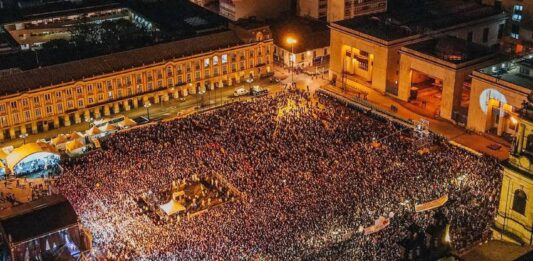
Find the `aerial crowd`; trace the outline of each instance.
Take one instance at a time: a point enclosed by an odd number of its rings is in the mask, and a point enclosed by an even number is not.
[[[462,249],[487,238],[496,209],[501,178],[497,161],[487,157],[480,157],[450,145],[437,136],[421,144],[410,128],[350,107],[321,95],[312,96],[301,92],[282,92],[274,96],[259,98],[254,101],[234,103],[220,109],[174,121],[164,122],[115,134],[102,141],[102,149],[65,163],[56,189],[71,201],[80,217],[82,224],[92,232],[94,239],[93,255],[113,259],[156,260],[290,260],[299,259],[356,260],[398,260],[400,253],[398,243],[406,235],[408,225],[415,224],[424,227],[428,225],[435,210],[416,213],[413,206],[448,194],[449,201],[439,208],[450,221],[451,244],[456,249]],[[240,198],[188,219],[158,225],[142,212],[134,200],[141,195],[170,187],[173,181],[196,175],[221,175],[243,194]],[[365,236],[361,228],[370,227],[379,216],[391,217],[389,227]]]

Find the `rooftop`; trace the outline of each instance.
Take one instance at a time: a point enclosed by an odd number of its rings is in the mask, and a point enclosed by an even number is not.
[[[225,31],[192,38],[145,47],[117,53],[64,63],[25,71],[6,77],[0,78],[0,95],[6,95],[13,94],[51,85],[83,80],[83,79],[107,73],[119,71],[132,68],[199,53],[228,47],[242,44],[242,41],[237,37],[233,31]]]
[[[533,90],[533,77],[524,75],[523,73],[520,73],[520,66],[529,65],[533,65],[533,54],[525,57],[513,60],[503,62],[496,64],[477,70],[477,72],[487,76],[492,77],[494,81],[504,81]]]
[[[477,44],[468,42],[468,41],[454,37],[448,36],[444,36],[444,37],[432,39],[405,46],[405,48],[448,62],[455,64],[459,64],[474,60],[488,56],[492,56],[496,53],[490,48]]]
[[[500,14],[503,14],[501,10],[479,4],[474,1],[456,0],[438,0],[436,1],[428,1],[414,7],[390,9],[386,12],[353,18],[345,20],[334,22],[332,26],[340,26],[387,41],[392,41],[426,32],[444,29],[453,26]]]
[[[291,50],[291,45],[287,42],[287,38],[292,38],[297,41],[294,45],[294,53],[299,53],[314,49],[326,47],[330,45],[330,31],[326,22],[297,17],[288,17],[283,20],[278,21],[271,25],[271,28],[275,45],[287,50]]]
[[[118,0],[87,0],[83,1],[75,1],[53,2],[35,6],[20,8],[15,3],[11,4],[8,2],[4,1],[6,8],[0,10],[0,24],[46,18],[47,17],[61,16],[99,10],[103,10],[119,6],[120,4]]]
[[[11,243],[18,243],[67,227],[78,224],[78,219],[77,214],[67,199],[62,196],[55,195],[46,197],[31,202],[0,211],[0,224],[5,234],[10,240]]]
[[[174,39],[181,39],[185,37],[189,37],[203,33],[226,29],[228,25],[229,20],[212,12],[194,4],[187,0],[159,1],[146,1],[148,2],[130,0],[126,2],[125,6],[129,8],[135,13],[140,15],[152,22],[161,30],[169,35]]]

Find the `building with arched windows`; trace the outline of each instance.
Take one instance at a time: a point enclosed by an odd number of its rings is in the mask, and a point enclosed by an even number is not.
[[[528,102],[524,102],[523,108],[519,110],[516,125],[516,133],[509,159],[503,163],[503,177],[499,205],[495,223],[493,230],[495,239],[509,241],[524,245],[533,245],[533,200],[533,164],[533,92],[528,96]]]

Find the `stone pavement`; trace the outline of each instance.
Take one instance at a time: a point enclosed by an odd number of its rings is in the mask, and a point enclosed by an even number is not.
[[[528,252],[533,249],[530,247],[526,247],[506,242],[501,241],[491,240],[486,243],[478,245],[460,256],[464,261],[481,261],[479,260],[488,261],[510,261],[514,260]]]
[[[367,101],[376,106],[400,118],[416,121],[426,118],[429,122],[429,126],[432,131],[445,137],[452,141],[487,155],[503,160],[508,158],[510,144],[501,138],[484,134],[477,134],[469,131],[448,121],[441,119],[437,119],[421,115],[407,108],[402,104],[403,102],[365,86],[359,85],[355,88],[350,86],[344,91],[339,88],[327,84],[321,87],[321,88],[335,93],[342,96],[350,99],[358,95],[362,97],[361,93],[365,93]],[[493,150],[487,147],[493,144],[497,144],[502,147],[497,150]],[[395,106],[398,110],[394,113],[390,106]]]

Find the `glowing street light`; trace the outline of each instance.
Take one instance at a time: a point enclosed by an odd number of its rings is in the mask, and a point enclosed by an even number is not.
[[[149,121],[150,119],[149,107],[150,108],[152,106],[150,102],[149,101],[144,104],[144,108],[146,108],[147,112],[147,117]]]
[[[26,139],[28,136],[28,134],[27,133],[23,133],[19,135],[19,138],[23,139],[23,144],[25,144]]]
[[[291,84],[295,83],[294,82],[294,64],[296,57],[294,53],[294,44],[298,43],[297,42],[297,40],[291,37],[289,37],[287,38],[287,42],[290,46],[291,44],[291,53],[289,58],[291,62],[291,68],[292,66],[291,75]]]

